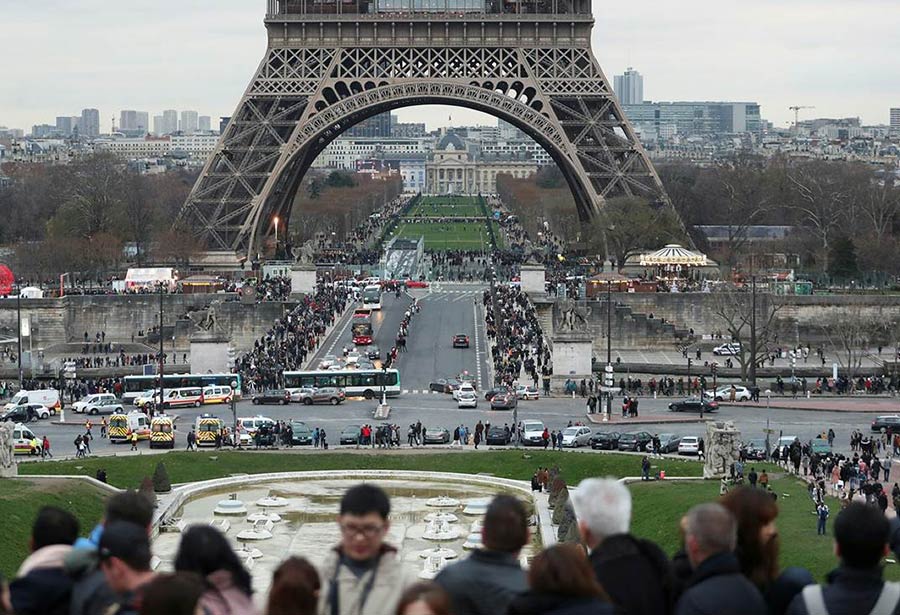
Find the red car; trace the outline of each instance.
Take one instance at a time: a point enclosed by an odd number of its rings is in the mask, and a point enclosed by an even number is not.
[[[466,335],[462,334],[458,334],[453,337],[452,344],[452,348],[470,348],[469,337]]]
[[[429,284],[425,281],[408,279],[404,281],[404,285],[408,288],[428,288]]]

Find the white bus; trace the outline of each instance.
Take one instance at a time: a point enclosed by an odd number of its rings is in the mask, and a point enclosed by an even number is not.
[[[235,394],[236,399],[241,399],[241,375],[234,373],[221,373],[217,374],[164,374],[164,389],[191,387],[205,388],[210,386],[225,387],[229,388],[232,381],[237,383]],[[123,403],[127,404],[134,403],[135,399],[143,393],[154,388],[158,393],[159,385],[158,375],[134,375],[124,377],[124,390],[122,396]]]
[[[371,399],[381,395],[383,382],[385,394],[389,397],[394,397],[400,395],[401,389],[399,370],[395,369],[379,370],[352,369],[335,371],[322,370],[312,371],[283,371],[284,387],[288,389],[299,388],[326,387],[336,387],[342,389],[347,397],[356,397],[360,396]]]
[[[381,305],[382,289],[380,285],[376,284],[365,286],[362,292],[362,307],[373,310],[381,310]]]

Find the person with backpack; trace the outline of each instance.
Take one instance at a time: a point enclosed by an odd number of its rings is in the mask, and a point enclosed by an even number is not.
[[[855,501],[839,513],[834,524],[835,551],[840,560],[840,566],[828,576],[830,582],[826,585],[808,585],[794,597],[787,610],[787,615],[839,615],[845,613],[864,615],[900,615],[900,584],[883,580],[882,558],[888,553],[890,529],[889,520],[876,508]]]

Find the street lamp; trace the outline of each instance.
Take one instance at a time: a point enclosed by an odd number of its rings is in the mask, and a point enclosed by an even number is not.
[[[278,253],[278,231],[279,217],[275,215],[274,219],[275,235],[275,256],[277,259]]]
[[[22,352],[22,329],[21,306],[21,283],[17,290],[17,307],[18,355],[17,359],[18,361],[18,378],[19,390],[22,390],[23,386]]]
[[[613,369],[611,361],[611,280],[607,280],[607,363],[604,376],[604,382],[607,386],[606,398],[606,411],[603,420],[608,421],[611,417],[612,392],[613,380]]]
[[[163,412],[165,408],[164,401],[164,352],[163,321],[163,281],[158,282],[159,294],[159,328],[158,332],[159,338],[159,400],[159,405]]]
[[[232,444],[235,448],[239,443],[237,431],[236,402],[236,395],[238,386],[237,379],[230,381],[230,385],[232,392],[230,403],[233,421],[232,438]]]

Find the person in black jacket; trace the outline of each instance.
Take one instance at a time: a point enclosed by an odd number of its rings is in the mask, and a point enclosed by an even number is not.
[[[482,533],[483,550],[474,550],[469,558],[448,566],[439,573],[435,580],[450,596],[454,613],[470,615],[495,615],[504,613],[511,600],[518,594],[528,589],[525,573],[518,562],[519,551],[529,542],[528,515],[522,503],[514,496],[500,495],[493,499],[485,514]]]
[[[612,615],[615,611],[613,605],[608,602],[606,593],[597,581],[581,546],[569,543],[563,543],[552,546],[541,552],[532,560],[528,575],[530,591],[520,595],[511,602],[506,615]]]
[[[670,563],[660,548],[653,542],[635,537],[629,533],[632,505],[631,496],[626,486],[613,479],[590,478],[581,482],[571,497],[581,537],[590,550],[589,560],[598,581],[608,594],[612,603],[630,615],[664,615],[671,613],[674,600],[674,581]]]
[[[10,585],[10,595],[13,612],[19,615],[62,615],[69,613],[69,604],[73,583],[64,570],[63,562],[78,537],[79,524],[76,518],[66,511],[48,505],[40,510],[33,525],[30,543],[32,553],[22,564],[16,577]]]
[[[885,583],[882,578],[881,560],[888,553],[889,521],[878,508],[860,503],[852,503],[839,513],[834,524],[834,532],[836,543],[836,552],[840,559],[840,566],[828,575],[828,585],[808,585],[793,600],[787,610],[788,615],[810,615],[821,612],[821,606],[832,615],[843,613],[874,613],[876,602],[886,607],[878,612],[900,614],[900,586],[896,583]]]
[[[768,615],[768,608],[759,591],[741,572],[740,565],[733,552],[737,541],[737,524],[732,514],[719,503],[706,503],[694,507],[687,513],[685,523],[685,547],[693,572],[676,607],[675,615]]]

